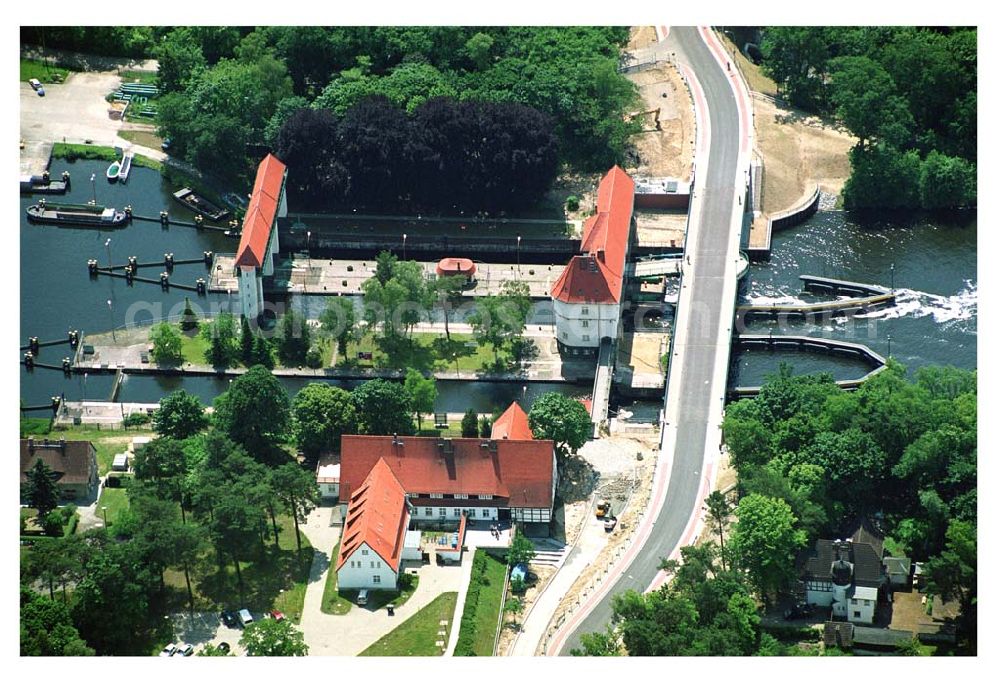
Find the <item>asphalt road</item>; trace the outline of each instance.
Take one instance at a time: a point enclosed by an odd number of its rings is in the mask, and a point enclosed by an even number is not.
[[[724,307],[723,284],[730,233],[740,139],[738,109],[726,76],[694,27],[671,27],[670,36],[694,71],[703,90],[709,111],[711,139],[707,170],[698,168],[705,180],[699,179],[701,210],[698,222],[699,233],[694,251],[690,252],[693,265],[683,279],[691,287],[690,318],[683,334],[674,339],[682,344],[681,396],[674,457],[667,493],[650,537],[642,549],[605,596],[575,629],[561,648],[563,655],[578,647],[580,634],[604,631],[611,618],[611,599],[628,589],[645,590],[656,576],[661,559],[668,556],[681,540],[698,496],[708,428],[713,410],[722,404],[711,400],[712,379],[718,354],[716,339],[721,322],[731,322],[732,307]]]

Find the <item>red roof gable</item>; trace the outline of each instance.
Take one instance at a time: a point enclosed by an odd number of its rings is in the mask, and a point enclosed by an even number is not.
[[[242,233],[237,253],[236,265],[260,267],[263,263],[267,247],[276,218],[286,171],[286,166],[272,154],[268,154],[259,165],[254,186],[243,224]]]
[[[492,439],[534,440],[533,434],[530,428],[527,415],[515,401],[493,424],[491,435]]]
[[[598,191],[596,213],[585,221],[580,254],[573,258],[552,287],[551,296],[561,301],[571,303],[619,303],[621,296],[634,199],[634,182],[620,167],[614,166],[601,180]]]
[[[383,460],[375,463],[358,489],[351,496],[345,520],[336,569],[340,568],[361,545],[365,544],[379,555],[393,571],[398,572],[403,545],[407,511],[406,502],[406,493],[396,477]]]
[[[388,465],[408,494],[490,494],[499,499],[505,499],[510,507],[552,507],[552,482],[555,471],[553,457],[553,444],[551,440],[520,440],[444,439],[421,437],[399,437],[400,445],[394,445],[392,436],[373,436],[343,435],[341,445],[341,496],[346,494],[362,484],[369,471],[382,459]],[[450,446],[450,452],[438,447],[439,443]],[[496,451],[490,451],[489,444],[496,445]]]

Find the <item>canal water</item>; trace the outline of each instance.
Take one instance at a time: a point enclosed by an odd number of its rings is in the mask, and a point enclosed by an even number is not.
[[[862,342],[879,352],[887,352],[890,333],[893,356],[911,367],[941,362],[968,368],[975,367],[977,302],[975,214],[952,221],[917,218],[907,223],[859,223],[844,212],[820,212],[801,226],[775,235],[771,262],[753,265],[744,300],[807,299],[796,276],[808,273],[890,285],[889,265],[895,263],[895,283],[901,294],[899,306],[848,322],[840,320],[824,327],[796,324],[781,329],[773,322],[756,322],[749,330],[820,333],[831,337]],[[186,298],[197,300],[193,293],[174,289],[165,293],[155,285],[138,284],[130,288],[120,279],[88,277],[86,260],[123,265],[131,255],[141,262],[162,261],[164,253],[173,252],[175,259],[200,258],[205,250],[233,252],[236,242],[220,234],[173,226],[165,230],[158,223],[138,221],[123,229],[63,228],[28,224],[24,210],[38,199],[29,195],[20,199],[21,276],[20,331],[21,346],[33,335],[45,340],[64,337],[70,328],[97,333],[132,322],[179,313]],[[71,171],[74,188],[65,196],[51,197],[49,201],[86,202],[96,193],[97,202],[119,209],[130,203],[138,215],[156,216],[164,208],[173,218],[190,222],[194,215],[171,199],[172,191],[155,171],[134,166],[128,184],[106,182],[104,161],[52,161],[52,176]],[[557,390],[573,396],[589,395],[589,387],[541,384],[472,383],[439,383],[438,410],[461,411],[470,407],[485,412],[519,398],[527,405],[542,392]],[[838,378],[854,378],[864,373],[864,367],[853,361],[800,353],[752,353],[736,355],[734,367],[738,385],[756,385],[783,360],[793,364],[798,372],[830,371]],[[64,393],[68,399],[107,399],[112,388],[112,376],[64,377],[62,373],[38,369],[29,374],[21,370],[21,399],[25,405],[45,404],[51,396]],[[197,395],[207,404],[227,387],[229,380],[210,377],[170,378],[132,375],[122,384],[121,401],[154,402],[179,387]],[[201,264],[176,266],[171,280],[190,285],[210,272]],[[70,354],[68,346],[43,348],[38,361],[55,365]],[[534,324],[552,323],[551,303],[536,302],[528,322]],[[311,317],[317,317],[326,300],[316,297],[301,297],[295,302]],[[282,379],[290,393],[296,393],[309,379]],[[227,304],[226,296],[210,295],[207,300],[219,309]],[[145,276],[157,277],[158,268],[142,271]],[[352,388],[358,381],[344,381],[343,387]],[[239,312],[235,296],[229,305]]]
[[[799,226],[774,234],[771,261],[752,265],[743,303],[802,303],[832,298],[803,293],[799,275],[810,274],[876,284],[897,289],[898,305],[849,318],[837,318],[824,324],[792,320],[781,325],[773,319],[748,323],[747,332],[821,335],[828,338],[863,343],[884,356],[891,354],[912,372],[923,365],[946,364],[968,369],[976,368],[978,304],[977,261],[977,213],[946,217],[918,214],[891,221],[862,220],[845,211],[821,211]],[[821,369],[828,358],[803,354],[748,352],[738,355],[734,366],[740,386],[759,384],[765,374],[774,372],[781,361],[788,361],[800,373]],[[837,378],[853,378],[866,370],[856,362],[838,360],[830,369]]]

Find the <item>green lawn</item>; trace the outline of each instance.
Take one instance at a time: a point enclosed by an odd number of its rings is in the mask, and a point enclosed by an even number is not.
[[[421,371],[482,371],[492,367],[494,360],[492,348],[485,344],[480,344],[473,335],[452,332],[450,342],[444,334],[414,333],[411,338],[401,338],[389,344],[384,340],[367,333],[359,342],[349,344],[348,355],[352,358],[359,352],[373,352],[372,362],[359,362],[355,359],[349,359],[343,366],[370,366],[401,369],[411,367]],[[501,350],[500,358],[510,361],[510,356]]]
[[[484,558],[486,563],[478,598],[474,607],[470,607],[468,602],[464,611],[458,645],[462,644],[463,638],[469,626],[464,620],[471,614],[474,621],[474,634],[472,642],[472,656],[492,656],[502,598],[505,584],[506,566],[499,560],[489,555],[485,551],[476,550],[475,559]],[[476,564],[474,560],[472,571],[476,571]]]
[[[157,85],[157,72],[151,71],[124,70],[121,74],[123,84],[127,83],[132,84],[144,84]]]
[[[104,509],[107,508],[107,526],[113,526],[117,521],[121,513],[128,508],[128,501],[127,490],[123,488],[110,488],[106,487],[101,490],[101,495],[96,508],[95,515],[103,521],[105,514]]]
[[[442,594],[394,630],[377,641],[363,651],[360,656],[441,656],[446,648],[434,645],[437,640],[444,639],[447,645],[447,635],[442,637],[437,634],[440,629],[450,630],[458,593],[454,592],[447,592]],[[443,626],[439,623],[443,620],[448,620],[448,625]]]
[[[52,146],[51,157],[57,159],[64,159],[71,162],[79,159],[98,160],[113,162],[118,159],[118,153],[113,147],[99,146],[88,144],[75,144],[56,142]],[[161,163],[140,155],[135,155],[132,163],[136,166],[151,168],[159,171],[162,167]]]
[[[201,330],[207,324],[211,324],[211,320],[202,320],[199,324],[199,329],[194,336],[188,336],[182,332],[181,349],[183,361],[200,366],[210,366],[205,354],[210,345],[210,341],[206,339]],[[313,345],[319,346],[321,354],[321,363],[324,368],[329,366],[335,346],[331,340],[313,335]],[[300,365],[283,365],[276,351],[274,355],[277,367],[294,367]]]
[[[339,542],[335,547],[330,559],[330,567],[325,585],[321,607],[323,613],[335,615],[343,615],[349,612],[356,599],[357,590],[340,591],[337,585],[337,572],[335,568],[340,548]],[[370,590],[368,608],[373,610],[382,608],[391,603],[397,608],[403,605],[412,595],[419,585],[419,575],[400,574],[399,585],[396,590]]]
[[[306,587],[313,558],[314,550],[305,534],[301,534],[302,552],[297,554],[294,527],[291,516],[278,516],[279,536],[277,549],[271,539],[267,541],[260,558],[240,563],[244,587],[241,594],[232,560],[227,559],[221,571],[213,547],[208,547],[192,569],[191,574],[196,610],[215,611],[224,608],[249,608],[255,610],[280,610],[293,622],[301,621]],[[165,573],[165,580],[171,589],[172,605],[177,611],[187,610],[188,601],[183,571],[170,569]],[[270,522],[267,533],[270,537]]]
[[[64,81],[70,72],[68,69],[56,66],[49,65],[39,61],[21,58],[20,61],[20,81],[26,81],[32,78],[36,78],[42,82],[43,86],[53,82],[60,82]]]
[[[128,130],[119,132],[120,137],[130,142],[156,150],[160,150],[163,139],[154,132],[135,130]]]

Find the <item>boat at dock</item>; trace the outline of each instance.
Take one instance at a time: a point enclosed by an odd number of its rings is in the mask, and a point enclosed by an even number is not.
[[[64,175],[64,179],[55,181],[51,180],[46,176],[31,176],[27,175],[20,178],[20,193],[25,194],[65,194],[69,186],[68,176]]]
[[[128,221],[127,216],[124,211],[116,210],[103,205],[58,203],[47,203],[43,200],[36,204],[29,206],[26,210],[29,221],[36,223],[56,225],[78,225],[100,227],[118,227],[127,225]]]
[[[192,189],[188,188],[184,188],[172,194],[174,198],[187,208],[213,221],[219,221],[229,216],[229,211],[223,208],[217,206],[205,198],[194,193]]]
[[[107,179],[111,182],[113,182],[118,180],[122,167],[120,161],[114,161],[108,168],[106,172]]]
[[[132,152],[127,150],[122,158],[118,177],[121,182],[126,182],[128,178],[132,162],[133,154]]]

